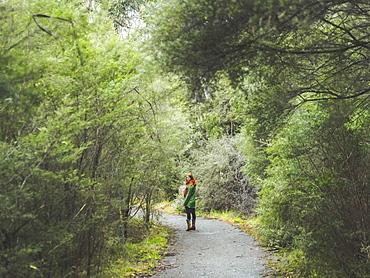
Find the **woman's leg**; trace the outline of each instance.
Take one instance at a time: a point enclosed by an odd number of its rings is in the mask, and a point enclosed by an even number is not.
[[[191,229],[191,209],[187,207],[185,207],[187,216],[186,223],[187,221],[187,227],[186,231],[192,230]]]
[[[191,208],[192,221],[191,226],[191,230],[195,230],[196,229],[195,227],[195,223],[196,217],[195,208]]]
[[[193,221],[194,220],[195,222],[196,218],[195,208],[190,208],[190,213]],[[190,219],[189,216],[188,219]]]
[[[190,222],[192,215],[192,208],[186,207],[185,206],[187,216],[187,220],[189,220]]]

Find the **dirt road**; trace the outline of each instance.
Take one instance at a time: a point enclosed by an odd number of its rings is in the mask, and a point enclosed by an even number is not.
[[[174,243],[170,248],[167,254],[161,262],[163,270],[158,272],[152,277],[161,278],[176,278],[180,277],[191,278],[203,277],[216,278],[227,278],[231,277],[246,278],[267,277],[268,269],[263,265],[267,262],[264,258],[268,255],[257,243],[252,237],[229,224],[221,221],[206,219],[198,217],[197,222],[197,226],[195,231],[185,231],[186,227],[185,216],[162,214],[158,216],[158,221],[176,230],[176,238]]]

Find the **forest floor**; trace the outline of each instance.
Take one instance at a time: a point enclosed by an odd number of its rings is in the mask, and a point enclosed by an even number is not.
[[[174,237],[170,242],[170,246],[159,265],[155,270],[156,273],[152,276],[157,278],[200,277],[220,278],[229,277],[247,278],[268,277],[272,277],[273,270],[267,267],[267,262],[271,259],[272,255],[262,247],[258,245],[258,242],[251,236],[237,228],[226,222],[198,217],[196,224],[196,230],[186,231],[186,216],[163,213],[159,213],[155,220],[175,230]]]

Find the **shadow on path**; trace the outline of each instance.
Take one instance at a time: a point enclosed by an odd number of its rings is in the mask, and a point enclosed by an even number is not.
[[[184,216],[161,213],[157,217],[156,221],[176,230],[175,240],[165,257],[161,260],[162,270],[151,277],[160,278],[176,278],[180,277],[193,278],[202,277],[219,278],[230,277],[247,278],[266,277],[269,271],[264,265],[266,262],[265,257],[270,256],[258,244],[251,236],[243,232],[226,222],[207,219],[197,217],[196,231],[185,231],[186,227],[186,219]]]

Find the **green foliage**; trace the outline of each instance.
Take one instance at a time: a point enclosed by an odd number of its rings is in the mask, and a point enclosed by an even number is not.
[[[112,28],[113,24],[103,9],[104,5],[92,10],[79,1],[8,1],[0,6],[2,21],[0,43],[1,80],[0,111],[1,168],[0,207],[1,232],[0,251],[0,272],[2,277],[36,277],[97,276],[111,265],[110,257],[116,250],[113,240],[123,249],[131,228],[128,224],[134,205],[145,210],[148,223],[152,201],[162,197],[163,191],[171,192],[178,173],[177,151],[183,141],[181,129],[185,122],[176,100],[172,102],[167,98],[175,99],[178,83],[174,78],[169,86],[170,77],[162,78],[157,75],[155,66],[128,40],[120,40]],[[177,122],[171,122],[168,115],[177,115]]]
[[[369,160],[369,152],[361,147],[365,133],[355,135],[347,126],[352,124],[348,119],[350,108],[339,104],[326,107],[317,104],[303,107],[296,112],[287,123],[285,128],[275,138],[267,150],[270,155],[271,164],[268,170],[269,178],[264,181],[260,194],[259,210],[261,214],[261,223],[260,228],[266,244],[284,246],[291,245],[303,252],[306,262],[310,265],[315,265],[311,272],[306,271],[306,276],[316,272],[321,273],[328,267],[335,269],[338,273],[332,277],[346,276],[363,277],[368,270],[368,266],[366,258],[367,254],[363,246],[368,246],[369,234],[369,223],[364,216],[370,192],[365,185],[368,173],[364,162]],[[334,115],[331,110],[337,111]]]
[[[145,223],[149,223],[152,202],[174,198],[184,170],[193,172],[199,182],[200,204],[204,210],[233,209],[249,214],[254,205],[258,187],[259,235],[267,245],[288,247],[292,251],[284,261],[287,270],[299,277],[367,277],[369,270],[370,223],[368,219],[369,195],[369,114],[368,49],[369,5],[363,1],[318,1],[314,0],[286,1],[249,0],[241,1],[158,1],[144,9],[141,5],[149,1],[3,1],[0,5],[0,120],[1,179],[0,198],[1,241],[0,245],[1,277],[37,277],[96,276],[107,273],[113,255],[125,255],[122,243],[128,243],[135,228],[130,221],[134,207],[143,208]],[[127,26],[143,25],[143,18],[148,27],[127,37]],[[157,256],[145,251],[139,257],[152,263]],[[132,247],[132,258],[141,253],[139,249]],[[163,70],[173,72],[160,77]],[[156,60],[143,51],[149,50]]]
[[[139,275],[150,272],[156,265],[161,256],[160,255],[168,246],[168,239],[172,233],[168,228],[156,225],[154,225],[149,231],[145,227],[146,225],[143,221],[132,219],[130,223],[134,222],[137,229],[135,231],[129,239],[125,247],[125,252],[116,252],[116,256],[111,256],[111,259],[117,259],[112,261],[111,268],[104,271],[101,275],[101,277],[113,277],[117,276],[122,277],[128,277],[135,274]],[[141,231],[146,231],[147,234],[143,235]]]
[[[247,46],[254,43],[252,41],[253,37],[246,32],[245,28],[253,28],[253,22],[256,24],[259,20],[256,15],[265,12],[267,17],[273,4],[266,0],[262,5],[259,1],[205,1],[163,1],[156,5],[159,11],[154,14],[153,19],[150,23],[153,29],[153,40],[158,49],[158,57],[160,61],[174,70],[185,74],[188,78],[192,78],[195,82],[199,82],[199,78],[208,78],[220,70],[233,59],[227,55],[239,49],[240,45]]]
[[[159,61],[171,70],[180,73],[190,85],[198,101],[204,99],[202,86],[212,84],[213,95],[217,95],[215,104],[204,102],[202,114],[208,116],[204,120],[199,115],[196,130],[200,132],[203,144],[192,145],[207,150],[199,157],[208,157],[207,153],[217,153],[218,145],[213,143],[225,132],[223,119],[230,114],[219,112],[236,110],[241,117],[237,145],[244,155],[241,169],[259,190],[258,210],[260,219],[259,232],[267,245],[285,246],[292,249],[292,260],[288,260],[287,269],[295,268],[297,277],[367,277],[369,272],[369,227],[367,211],[369,205],[368,166],[369,161],[368,136],[368,109],[369,87],[367,62],[369,58],[368,38],[369,16],[367,12],[369,4],[362,1],[318,1],[314,0],[290,1],[165,1],[158,6],[158,12],[151,21],[153,46]],[[223,102],[216,85],[226,76],[231,80],[230,97],[223,98],[240,100],[240,104]],[[215,160],[222,165],[221,159],[204,159],[199,168],[210,171]]]

